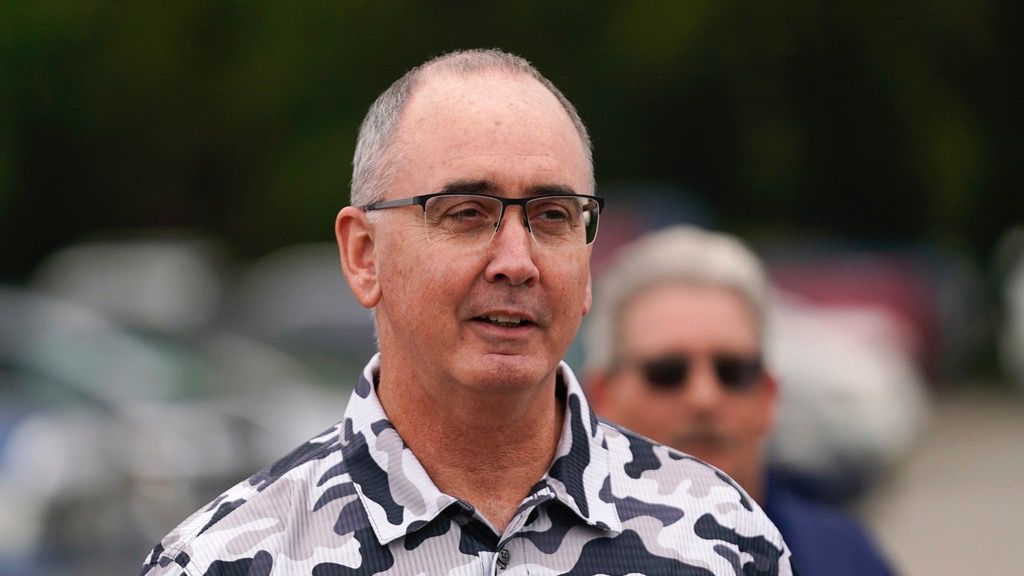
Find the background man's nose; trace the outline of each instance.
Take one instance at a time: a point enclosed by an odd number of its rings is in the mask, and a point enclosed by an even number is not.
[[[706,410],[713,409],[719,402],[724,392],[716,375],[713,365],[709,362],[697,359],[694,363],[683,390],[686,400],[695,408]]]

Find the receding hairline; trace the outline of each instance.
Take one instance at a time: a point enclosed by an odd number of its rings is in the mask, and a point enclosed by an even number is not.
[[[416,114],[421,114],[428,93],[434,91],[433,96],[442,98],[450,88],[444,85],[448,81],[472,83],[477,81],[492,82],[506,86],[510,86],[521,94],[526,94],[533,89],[541,89],[535,94],[551,99],[539,105],[547,107],[550,102],[552,112],[562,111],[560,122],[564,120],[566,124],[557,124],[560,131],[563,126],[573,135],[588,168],[592,170],[592,159],[587,142],[582,139],[570,115],[566,114],[556,94],[552,93],[544,84],[531,75],[525,73],[500,69],[484,69],[468,71],[454,71],[442,68],[435,70],[426,70],[412,88],[396,122],[389,148],[394,146],[400,139],[407,127],[407,123]],[[436,105],[438,101],[430,101],[426,106]],[[455,84],[457,91],[460,84]]]
[[[394,144],[410,103],[424,83],[446,74],[465,77],[489,73],[532,78],[553,95],[574,128],[583,152],[589,176],[588,188],[593,192],[595,185],[592,144],[587,130],[575,107],[553,83],[539,72],[530,62],[519,56],[495,49],[473,49],[451,52],[431,59],[409,70],[378,97],[371,106],[360,128],[353,165],[351,196],[355,202],[357,193],[362,202],[381,199],[374,196],[381,194],[381,184],[389,179],[394,168]]]
[[[404,104],[400,110],[393,132],[396,136],[402,129],[408,110],[418,98],[426,86],[441,82],[447,78],[464,79],[487,77],[499,80],[515,79],[528,83],[532,82],[544,89],[554,100],[575,132],[589,167],[592,173],[592,154],[590,137],[575,108],[556,86],[527,61],[517,56],[506,53],[501,53],[505,58],[496,57],[476,59],[470,57],[476,55],[491,55],[493,51],[481,50],[471,50],[460,52],[450,53],[428,61],[410,71]]]

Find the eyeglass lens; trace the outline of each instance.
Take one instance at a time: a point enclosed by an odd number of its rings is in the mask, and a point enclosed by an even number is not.
[[[501,198],[473,195],[441,195],[429,199],[424,205],[424,216],[428,238],[432,241],[450,241],[468,243],[480,243],[490,240],[501,223],[505,206]],[[568,195],[564,196],[544,196],[531,199],[525,205],[525,225],[538,243],[549,246],[580,246],[591,243],[596,235],[598,215],[600,210],[598,202],[590,198]]]
[[[760,359],[728,355],[717,355],[712,358],[712,362],[716,376],[722,388],[733,393],[749,389],[756,383],[762,372]],[[668,355],[640,363],[645,380],[654,388],[666,391],[676,389],[684,385],[691,371],[693,359],[683,355]]]

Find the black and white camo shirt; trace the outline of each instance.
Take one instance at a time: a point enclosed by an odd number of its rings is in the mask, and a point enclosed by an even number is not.
[[[731,480],[707,464],[595,418],[573,374],[564,362],[560,367],[559,392],[565,401],[565,423],[554,461],[523,502],[503,535],[498,533],[468,504],[438,489],[386,417],[371,383],[380,360],[376,356],[361,375],[341,422],[306,443],[281,460],[232,488],[185,520],[158,544],[146,559],[141,576],[428,575],[662,575],[792,575],[789,550],[765,513]]]

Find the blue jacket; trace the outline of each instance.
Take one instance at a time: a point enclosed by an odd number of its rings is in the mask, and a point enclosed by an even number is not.
[[[836,508],[807,499],[769,479],[763,508],[782,534],[793,555],[793,562],[801,576],[890,576],[893,572],[865,530],[852,518]]]

